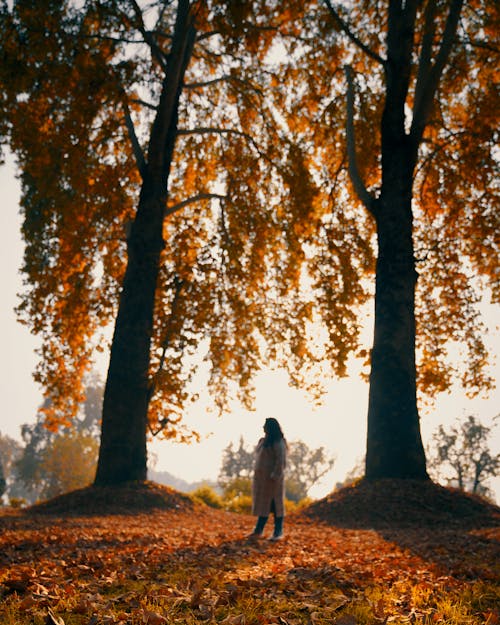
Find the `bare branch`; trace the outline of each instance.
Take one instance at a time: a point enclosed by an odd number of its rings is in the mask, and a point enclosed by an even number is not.
[[[359,198],[370,212],[373,213],[373,203],[374,199],[365,186],[360,174],[357,163],[355,138],[354,119],[354,84],[353,71],[351,66],[345,66],[344,70],[347,82],[347,108],[346,131],[349,175],[355,191]]]
[[[353,33],[348,24],[347,24],[333,7],[330,0],[324,0],[325,3],[332,17],[342,30],[354,44],[369,56],[380,64],[385,65],[385,60],[365,44]]]
[[[200,193],[196,195],[186,199],[172,206],[166,208],[165,212],[165,216],[168,216],[176,212],[182,208],[192,203],[199,202],[197,201],[216,199],[222,200],[227,199],[227,196],[219,194],[211,193]]]
[[[127,95],[123,87],[120,83],[118,76],[115,76],[119,92],[121,96],[121,101],[123,109],[125,123],[138,170],[142,178],[144,179],[147,166],[147,161],[137,136],[128,104]]]

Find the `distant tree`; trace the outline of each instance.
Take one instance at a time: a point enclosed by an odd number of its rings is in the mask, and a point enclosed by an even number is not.
[[[365,465],[365,461],[364,457],[357,459],[354,465],[346,474],[343,481],[335,483],[335,490],[348,486],[356,482],[361,479],[364,475]]]
[[[31,503],[42,497],[46,498],[60,492],[89,484],[88,475],[95,474],[95,459],[92,449],[97,448],[100,424],[101,408],[100,398],[103,392],[102,380],[91,376],[88,380],[85,392],[87,397],[80,406],[76,418],[68,425],[57,432],[46,427],[45,412],[50,404],[50,399],[46,400],[37,414],[35,423],[22,425],[21,434],[24,444],[14,465],[16,488],[16,496],[21,496]],[[72,465],[70,461],[69,453],[73,453]]]
[[[6,435],[0,434],[0,469],[4,483],[4,488],[3,492],[9,499],[13,497],[18,498],[25,498],[25,494],[19,486],[17,482],[16,464],[22,453],[22,448],[18,441]],[[0,493],[1,498],[2,493]]]
[[[77,430],[98,438],[100,434],[102,411],[102,404],[104,392],[104,384],[101,378],[97,374],[93,373],[86,379],[85,386],[85,397],[75,420],[75,425]]]
[[[320,447],[316,449],[310,449],[303,441],[293,441],[289,446],[287,461],[286,486],[286,494],[288,499],[297,502],[305,498],[310,488],[320,480],[327,472],[331,470],[335,462],[335,458],[327,458],[325,447]]]
[[[469,416],[460,426],[453,426],[447,431],[441,424],[433,436],[433,444],[430,450],[429,468],[438,476],[446,479],[448,483],[458,485],[459,489],[481,494],[490,494],[486,482],[488,478],[497,476],[500,471],[500,453],[494,454],[491,450],[489,444],[489,438],[496,424],[491,427],[483,425],[476,416]]]
[[[288,442],[287,466],[285,478],[286,497],[291,501],[297,502],[305,498],[310,488],[333,467],[334,459],[327,457],[324,447],[320,447],[316,449],[311,449],[302,441]],[[243,438],[240,437],[239,446],[236,450],[231,442],[223,452],[223,458],[218,480],[225,492],[229,489],[239,489],[242,494],[246,494],[247,487],[242,487],[249,483],[254,470],[255,452],[246,448]]]
[[[252,449],[246,449],[243,437],[239,438],[239,445],[236,449],[231,441],[223,451],[223,454],[221,467],[218,478],[219,485],[224,489],[237,478],[250,478],[253,473],[255,455]]]
[[[46,499],[62,493],[89,485],[95,477],[98,447],[98,439],[93,435],[74,429],[65,428],[56,433],[51,432],[47,435],[42,421],[33,426],[22,431],[28,441],[23,453],[16,464],[16,479],[23,484],[23,488],[26,494],[26,499],[31,503],[40,499]]]
[[[0,454],[0,502],[7,488],[7,484],[6,480],[4,476],[3,464],[2,460],[2,456]]]
[[[38,464],[36,475],[38,479],[39,498],[48,499],[63,493],[90,485],[95,477],[98,453],[98,441],[94,436],[74,430],[66,430],[58,433],[44,450]]]

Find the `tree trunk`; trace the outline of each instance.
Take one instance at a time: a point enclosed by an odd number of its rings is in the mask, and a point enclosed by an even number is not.
[[[95,484],[105,485],[146,479],[147,467],[146,435],[149,398],[149,379],[150,345],[152,333],[155,295],[160,255],[163,247],[162,230],[164,203],[152,193],[145,181],[137,213],[128,243],[128,262],[123,284],[113,338],[103,405],[103,414],[99,458]]]
[[[148,409],[151,393],[149,374],[151,339],[153,331],[155,297],[161,252],[163,248],[163,223],[168,192],[168,182],[177,134],[178,108],[184,77],[192,52],[196,33],[189,0],[179,0],[173,37],[156,115],[151,131],[147,164],[141,157],[143,182],[138,208],[128,242],[128,261],[123,283],[113,338],[103,404],[101,439],[95,485],[114,485],[130,481],[145,480],[147,476],[147,435]]]
[[[394,150],[386,166],[382,192],[376,203],[378,254],[376,269],[375,320],[374,341],[371,359],[366,466],[366,479],[393,478],[428,479],[425,456],[421,438],[416,395],[415,338],[414,294],[417,275],[413,252],[411,198],[412,178],[403,150]]]

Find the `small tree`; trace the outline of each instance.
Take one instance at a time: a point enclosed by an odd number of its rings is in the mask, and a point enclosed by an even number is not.
[[[454,426],[447,432],[441,424],[433,436],[434,445],[430,452],[429,468],[438,476],[444,477],[451,484],[456,483],[460,489],[480,494],[490,494],[489,490],[485,483],[488,478],[498,475],[500,468],[500,453],[493,454],[488,444],[491,432],[496,425],[489,427],[482,424],[476,417],[471,415],[459,426]]]

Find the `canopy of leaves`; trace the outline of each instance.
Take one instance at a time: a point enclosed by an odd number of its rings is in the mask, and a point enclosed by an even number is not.
[[[151,430],[161,430],[161,414],[174,423],[188,400],[196,397],[188,385],[204,356],[209,368],[209,386],[220,408],[225,408],[233,380],[239,384],[242,401],[252,401],[252,377],[262,362],[285,363],[296,382],[305,378],[299,372],[312,353],[305,343],[313,314],[304,284],[305,243],[312,238],[330,204],[317,200],[318,189],[308,170],[308,156],[266,93],[276,87],[281,66],[274,59],[275,42],[291,13],[268,3],[192,2],[190,4],[196,19],[197,36],[180,103],[176,151],[165,194],[164,250],[158,288],[150,375],[155,394],[150,405]],[[163,81],[175,14],[174,3],[121,1],[75,3],[46,0],[36,4],[22,0],[2,5],[0,83],[4,91],[2,106],[3,137],[16,154],[21,174],[26,287],[18,313],[43,340],[36,378],[49,390],[51,418],[57,422],[76,411],[83,392],[80,381],[91,360],[99,330],[109,324],[116,313],[120,283],[124,270],[128,224],[133,220],[160,87]],[[355,236],[349,253],[339,246],[329,252],[329,276],[342,275],[342,299],[336,297],[338,279],[328,287],[329,318],[336,339],[328,354],[335,370],[343,373],[348,353],[355,347],[358,328],[351,306],[363,301],[363,289],[356,287],[363,269],[371,265],[371,250]]]
[[[382,118],[387,92],[386,71],[388,64],[401,64],[402,58],[388,58],[389,20],[413,31],[413,48],[402,71],[408,71],[409,88],[403,111],[387,111],[388,116],[403,114],[407,133],[420,146],[414,173],[413,198],[414,232],[417,266],[418,375],[420,389],[431,394],[448,389],[458,377],[467,390],[489,388],[492,382],[485,367],[484,329],[479,312],[480,289],[488,287],[494,302],[499,303],[500,289],[498,265],[500,223],[499,219],[498,86],[497,68],[500,58],[497,35],[500,22],[499,3],[488,0],[461,2],[332,2],[309,3],[303,21],[293,20],[301,35],[300,47],[292,37],[285,46],[289,62],[279,89],[273,90],[279,109],[306,145],[312,172],[318,188],[317,202],[328,203],[331,208],[324,216],[307,260],[316,291],[315,309],[329,328],[330,345],[335,345],[336,332],[343,337],[348,329],[329,316],[342,299],[342,293],[359,285],[337,265],[338,252],[356,255],[360,264],[370,257],[357,251],[372,246],[371,231],[348,170],[347,115],[345,65],[350,66],[353,100],[352,121],[357,174],[370,194],[376,198],[382,184],[383,149],[391,147],[381,145]],[[446,31],[448,13],[460,14],[457,35],[452,41]],[[443,68],[441,42],[452,45],[447,65]],[[443,69],[435,98],[427,97]],[[456,359],[457,342],[464,348],[464,356]]]
[[[239,384],[241,400],[252,401],[252,376],[263,362],[284,364],[295,383],[310,386],[323,356],[334,373],[344,375],[349,356],[359,348],[359,308],[370,295],[365,279],[374,269],[373,221],[352,190],[347,171],[344,64],[349,63],[355,72],[357,157],[361,176],[374,195],[380,183],[380,129],[383,101],[388,3],[380,1],[335,6],[329,3],[219,2],[191,2],[196,18],[197,37],[180,104],[176,151],[165,194],[164,250],[158,289],[150,375],[156,393],[149,408],[152,431],[161,430],[161,415],[169,415],[171,425],[195,393],[189,385],[204,356],[209,368],[209,386],[221,409],[226,408],[233,381]],[[4,0],[1,6],[0,133],[17,155],[23,190],[26,289],[18,312],[43,341],[37,378],[50,393],[52,418],[59,420],[76,411],[83,394],[81,379],[91,360],[95,337],[114,318],[126,256],[126,235],[137,205],[143,159],[147,157],[152,121],[164,75],[175,14],[174,3],[121,0],[75,2],[16,0],[11,6]],[[497,2],[475,0],[464,7],[456,41],[421,146],[414,187],[415,236],[419,263],[418,307],[421,387],[432,392],[450,387],[454,373],[447,356],[451,343],[462,342],[468,350],[462,381],[469,388],[489,386],[484,370],[486,356],[477,309],[476,284],[487,283],[498,301],[498,167],[495,70],[499,63],[495,37],[500,22]],[[419,72],[431,68],[435,45],[443,29],[446,4],[429,0],[416,6],[411,88],[407,103],[408,125],[417,117]],[[314,322],[323,322],[324,332],[312,332]],[[165,434],[179,433],[179,425]]]

